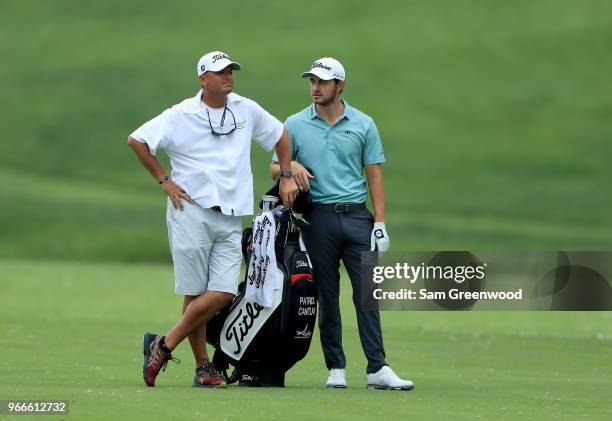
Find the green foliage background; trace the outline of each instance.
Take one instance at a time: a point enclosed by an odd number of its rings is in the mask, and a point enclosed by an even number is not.
[[[0,256],[16,258],[169,261],[164,221],[165,201],[157,185],[141,167],[125,143],[128,134],[146,120],[196,92],[195,62],[202,53],[216,49],[227,51],[245,67],[236,77],[236,91],[259,102],[281,120],[309,104],[307,84],[297,76],[317,57],[330,55],[342,60],[347,70],[346,100],[374,117],[382,134],[387,160],[384,170],[387,194],[389,231],[394,249],[609,249],[612,244],[612,195],[608,189],[612,101],[609,46],[612,42],[610,3],[602,1],[391,1],[311,2],[261,1],[218,3],[129,1],[4,1],[0,19],[1,97],[0,190],[3,200],[0,222]],[[254,145],[252,158],[258,197],[270,183],[267,174],[269,155]]]

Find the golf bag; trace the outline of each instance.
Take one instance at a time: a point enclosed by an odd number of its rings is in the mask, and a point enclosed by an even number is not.
[[[317,306],[317,292],[309,256],[300,237],[300,230],[308,224],[305,220],[297,218],[293,211],[280,208],[275,209],[276,233],[274,244],[277,266],[282,274],[282,288],[274,290],[273,307],[263,307],[245,298],[247,279],[239,285],[239,292],[231,304],[217,314],[207,325],[207,341],[215,347],[213,364],[226,375],[229,364],[235,367],[234,372],[228,380],[229,384],[238,381],[241,386],[272,386],[283,387],[286,372],[307,354],[315,326]],[[248,267],[251,254],[251,248],[253,233],[250,227],[243,230],[242,243],[243,256]]]

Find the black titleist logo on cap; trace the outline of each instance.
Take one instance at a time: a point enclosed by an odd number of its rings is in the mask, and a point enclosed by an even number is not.
[[[325,70],[331,71],[331,67],[325,65],[321,62],[316,62],[312,64],[311,69],[318,68],[327,69]]]
[[[213,64],[214,63],[219,60],[224,59],[226,59],[231,60],[229,56],[225,54],[217,54],[212,57]]]

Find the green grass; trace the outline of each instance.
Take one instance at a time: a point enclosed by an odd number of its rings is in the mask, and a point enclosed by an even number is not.
[[[606,69],[612,68],[610,3],[567,0],[513,1],[491,0],[410,2],[396,0],[304,3],[279,1],[205,5],[193,0],[174,4],[146,1],[73,1],[34,2],[6,0],[0,18],[0,53],[7,58],[0,69],[2,119],[0,123],[0,194],[4,197],[0,222],[0,256],[11,258],[168,261],[162,193],[125,144],[127,135],[146,120],[196,91],[195,62],[202,53],[217,48],[230,52],[245,68],[236,75],[236,91],[257,100],[282,120],[309,103],[306,83],[296,76],[315,58],[325,55],[337,56],[347,67],[346,100],[375,117],[388,159],[384,167],[389,231],[394,249],[476,248],[535,249],[611,249],[612,197],[608,185],[612,127],[612,86]],[[267,176],[270,154],[253,147],[253,167],[258,197],[270,183]]]
[[[164,332],[172,326],[180,312],[180,297],[174,296],[171,266],[150,264],[70,263],[19,261],[0,261],[2,280],[0,331],[1,336],[0,395],[4,399],[66,399],[70,401],[70,419],[189,419],[199,417],[218,419],[452,419],[609,419],[612,414],[608,396],[612,385],[612,370],[609,359],[612,337],[612,313],[466,312],[382,312],[382,320],[388,361],[397,372],[414,380],[417,388],[410,393],[365,390],[365,361],[359,345],[347,280],[343,285],[344,344],[347,356],[349,390],[329,390],[323,387],[326,375],[316,331],[309,355],[288,373],[285,389],[247,389],[234,387],[224,390],[198,390],[190,387],[193,367],[189,345],[182,343],[175,354],[184,361],[179,365],[172,364],[159,376],[156,389],[145,388],[141,376],[141,335],[146,330]]]

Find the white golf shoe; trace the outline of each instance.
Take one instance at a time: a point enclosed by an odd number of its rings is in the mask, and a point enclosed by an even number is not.
[[[402,390],[412,390],[414,387],[413,381],[400,379],[389,366],[385,366],[378,371],[378,372],[366,375],[367,379],[367,387],[370,389],[379,389]]]
[[[345,369],[340,369],[334,368],[329,371],[329,375],[326,384],[327,387],[334,388],[347,388],[347,383],[345,377]]]

